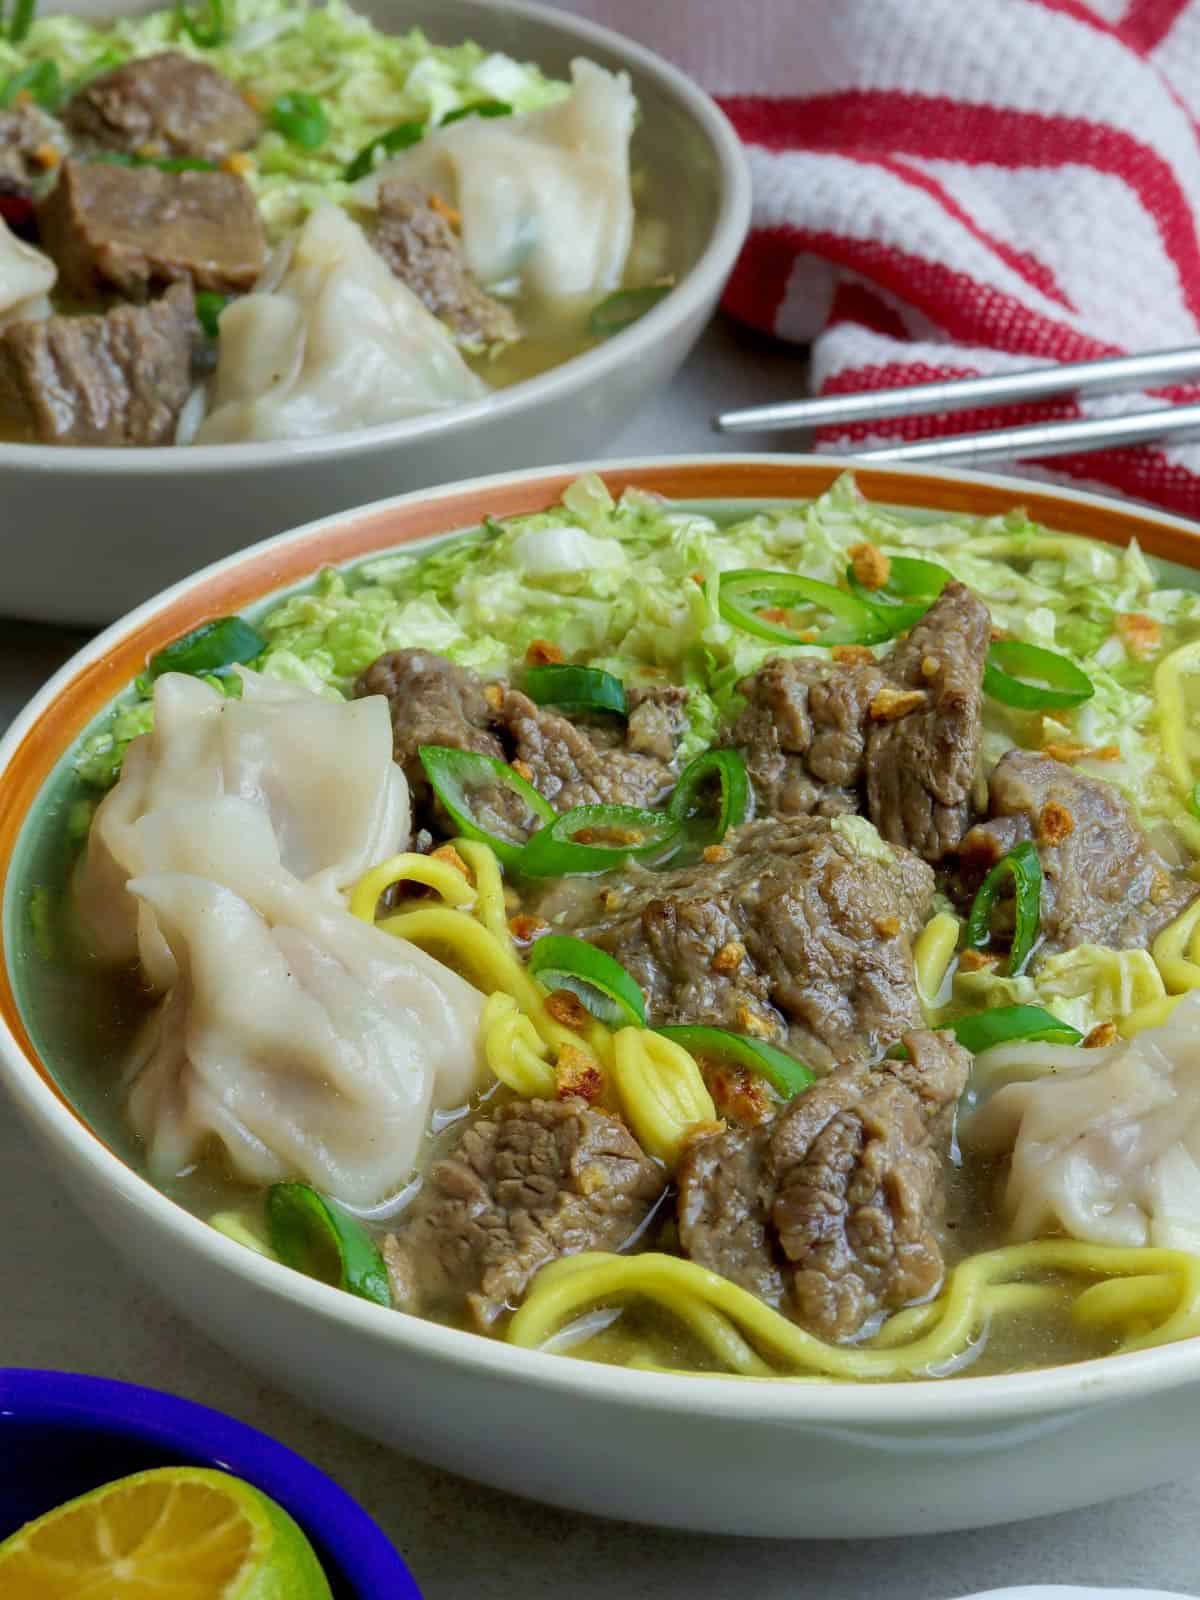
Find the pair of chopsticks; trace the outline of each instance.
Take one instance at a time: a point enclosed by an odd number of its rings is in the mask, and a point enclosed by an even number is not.
[[[726,412],[713,419],[722,432],[777,431],[948,412],[987,403],[998,404],[1070,394],[1117,392],[1200,376],[1200,346],[1177,349],[1017,371],[1001,375],[934,382],[893,389],[774,404]],[[854,457],[885,461],[986,460],[1028,456],[1049,456],[1200,434],[1200,402],[1105,417],[1049,422],[853,450]]]

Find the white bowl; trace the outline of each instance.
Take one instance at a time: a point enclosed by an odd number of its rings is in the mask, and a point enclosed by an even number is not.
[[[0,1080],[89,1215],[158,1290],[236,1356],[340,1419],[404,1451],[496,1486],[577,1510],[706,1532],[797,1537],[857,1537],[942,1531],[1064,1511],[1194,1471],[1200,1418],[1200,1340],[1066,1367],[1004,1376],[858,1385],[667,1375],[620,1369],[525,1350],[380,1308],[295,1274],[231,1242],[166,1198],[107,1148],[55,1085],[71,1078],[70,1061],[39,1062],[13,998],[16,918],[25,914],[37,831],[58,826],[44,793],[48,773],[150,653],[204,618],[246,606],[326,564],[476,523],[484,509],[502,517],[552,505],[582,467],[502,477],[416,495],[314,525],[231,558],[156,598],[89,644],[39,694],[0,743],[0,877],[7,877],[4,926],[8,957],[0,973]],[[1041,522],[1122,542],[1135,536],[1149,552],[1200,567],[1198,533],[1182,520],[1080,493],[985,476],[863,466],[857,476],[869,497],[897,504],[998,513],[1022,504]],[[683,501],[781,502],[822,492],[843,465],[815,458],[762,457],[599,465],[613,491],[630,483]]]
[[[363,0],[358,8],[390,32],[420,25],[436,43],[471,39],[567,78],[571,59],[582,54],[609,68],[629,72],[640,109],[634,155],[671,190],[688,195],[682,218],[684,270],[678,287],[631,328],[545,374],[443,413],[306,441],[179,448],[74,448],[0,443],[0,616],[102,624],[202,565],[288,527],[387,495],[485,472],[570,458],[603,442],[673,376],[710,317],[744,239],[750,216],[750,174],[736,133],[710,98],[674,67],[616,33],[524,0]],[[95,16],[136,15],[168,0],[53,0],[45,9]]]

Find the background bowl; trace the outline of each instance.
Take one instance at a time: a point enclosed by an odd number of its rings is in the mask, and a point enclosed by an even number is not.
[[[0,556],[5,568],[0,614],[44,620],[103,624],[198,567],[290,526],[397,492],[509,467],[515,460],[534,465],[569,458],[612,435],[671,378],[707,323],[744,239],[750,216],[750,180],[739,140],[716,105],[683,74],[636,44],[593,24],[520,0],[361,0],[357,7],[388,32],[420,26],[436,44],[473,39],[488,48],[538,63],[551,76],[569,77],[569,62],[579,54],[630,75],[641,113],[634,139],[635,158],[664,193],[686,197],[675,220],[679,287],[634,325],[596,348],[535,378],[444,413],[305,441],[187,448],[90,449],[0,444]],[[93,16],[134,15],[165,5],[168,0],[50,0],[44,10]]]
[[[551,507],[578,473],[596,469],[615,494],[631,484],[685,503],[736,512],[823,493],[846,463],[824,458],[724,458],[548,469],[425,492],[316,524],[233,557],[158,597],[90,643],[39,694],[0,743],[0,878],[6,878],[0,1000],[0,1079],[91,1217],[156,1288],[235,1356],[367,1434],[457,1473],[569,1508],[705,1532],[814,1537],[863,1537],[955,1530],[1075,1508],[1193,1471],[1200,1420],[1200,1340],[1056,1369],[940,1382],[836,1385],[638,1372],[529,1351],[386,1310],[289,1271],[228,1240],[154,1189],[117,1153],[127,1148],[111,1105],[105,1113],[82,1063],[50,1045],[66,1001],[33,981],[27,902],[59,841],[71,746],[157,649],[208,617],[253,607],[321,567],[498,518]],[[864,466],[856,475],[868,497],[895,505],[996,515],[1022,505],[1043,524],[1122,543],[1136,537],[1149,554],[1200,569],[1197,530],[1179,519],[1091,495],[980,475]],[[80,1106],[92,1107],[109,1145],[86,1124]]]
[[[206,1407],[154,1390],[80,1374],[0,1367],[0,1541],[27,1521],[82,1493],[123,1476],[150,1468],[185,1465],[224,1469],[254,1485],[286,1509],[312,1541],[338,1600],[420,1600],[420,1592],[397,1552],[375,1524],[341,1488],[299,1456],[258,1431]]]

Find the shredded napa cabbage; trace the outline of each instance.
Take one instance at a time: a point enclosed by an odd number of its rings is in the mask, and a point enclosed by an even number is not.
[[[485,675],[510,673],[535,639],[552,640],[571,658],[607,669],[631,684],[667,680],[691,689],[683,759],[705,749],[740,704],[736,685],[773,654],[824,654],[816,645],[780,646],[739,630],[721,619],[715,597],[720,572],[741,567],[783,568],[833,583],[842,581],[851,547],[867,539],[891,554],[911,553],[940,563],[984,598],[999,630],[1068,655],[1092,680],[1096,694],[1076,711],[1024,713],[985,699],[985,765],[1016,744],[1037,748],[1059,743],[1104,753],[1077,760],[1080,770],[1113,781],[1126,792],[1148,824],[1181,820],[1180,799],[1159,762],[1153,673],[1162,656],[1200,628],[1200,594],[1164,585],[1143,553],[1048,531],[1018,510],[994,518],[904,513],[867,502],[848,473],[817,500],[719,518],[630,489],[615,502],[598,476],[579,479],[552,510],[501,520],[435,548],[378,557],[349,572],[326,571],[312,585],[269,608],[256,624],[270,641],[259,670],[327,694],[347,694],[357,674],[389,648],[429,648]],[[81,771],[94,782],[112,781],[129,731],[142,731],[149,709],[133,704],[85,748]],[[1152,617],[1161,632],[1157,650],[1138,656],[1117,625],[1130,613]]]
[[[478,44],[433,45],[419,29],[397,35],[383,33],[341,0],[225,0],[226,37],[215,49],[198,48],[182,28],[174,7],[101,23],[70,15],[38,17],[19,46],[0,38],[0,87],[17,71],[40,59],[57,64],[67,93],[102,71],[167,48],[207,61],[231,78],[264,113],[279,94],[302,91],[319,98],[330,128],[322,147],[310,151],[289,142],[266,124],[244,176],[255,191],[272,241],[297,225],[322,199],[346,203],[351,192],[342,179],[345,168],[369,141],[404,121],[441,122],[448,113],[483,101],[501,99],[518,111],[536,110],[569,94],[569,85],[548,79],[536,66],[486,51]]]

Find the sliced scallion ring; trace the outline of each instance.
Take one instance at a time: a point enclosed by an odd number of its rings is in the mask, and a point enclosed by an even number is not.
[[[487,100],[453,110],[443,117],[439,126],[446,127],[458,121],[474,116],[489,118],[497,118],[512,115],[514,109],[510,104],[496,100]]]
[[[378,157],[397,153],[421,141],[426,131],[424,122],[410,121],[396,126],[368,142],[357,154],[347,166],[343,175],[343,182],[354,182],[366,176],[374,170]]]
[[[889,629],[891,636],[908,630],[922,617],[950,580],[952,575],[939,564],[909,557],[889,557],[889,574],[887,582],[879,589],[871,590],[855,576],[853,566],[847,566],[845,577],[850,591],[876,610]]]
[[[989,870],[975,896],[966,922],[965,939],[968,948],[983,950],[991,940],[990,917],[1004,879],[1011,875],[1015,893],[1015,925],[1006,974],[1012,978],[1021,974],[1033,949],[1040,923],[1040,910],[1043,875],[1037,849],[1031,841],[1022,841]]]
[[[63,84],[60,70],[56,62],[41,58],[21,69],[11,76],[0,89],[0,109],[10,107],[22,92],[27,94],[44,110],[54,113],[59,107],[63,97]],[[4,4],[0,3],[0,14]]]
[[[588,324],[588,332],[595,337],[609,337],[629,326],[658,304],[675,287],[671,282],[615,291],[597,304],[591,311]]]
[[[1078,1044],[1083,1036],[1080,1031],[1039,1006],[1031,1005],[1012,1005],[993,1008],[961,1018],[949,1025],[961,1046],[975,1055],[995,1045],[1020,1040],[1066,1044]]]
[[[514,866],[521,862],[528,841],[499,834],[479,821],[470,790],[493,790],[498,787],[517,797],[524,805],[536,823],[549,824],[558,820],[553,809],[541,794],[512,768],[498,759],[474,752],[439,746],[419,746],[418,755],[430,783],[442,804],[464,837],[487,844],[504,865]]]
[[[1000,640],[992,643],[987,654],[983,679],[984,692],[1002,703],[1023,709],[1041,709],[1070,707],[1086,702],[1094,693],[1094,685],[1084,672],[1066,657],[1020,640]]]
[[[748,816],[750,807],[750,790],[744,758],[738,751],[730,749],[704,751],[684,769],[668,804],[668,814],[682,825],[693,821],[705,813],[704,791],[713,778],[720,788],[708,842],[719,843],[729,829],[739,826]]]
[[[176,16],[179,27],[185,32],[193,44],[200,48],[212,49],[223,43],[226,37],[224,0],[207,0],[198,16],[193,16],[184,0],[177,0]]]
[[[361,1223],[309,1185],[298,1181],[275,1184],[267,1192],[266,1207],[270,1246],[281,1262],[314,1278],[381,1305],[392,1304],[387,1269],[375,1241]]]
[[[721,574],[718,601],[720,613],[728,623],[758,637],[785,644],[811,643],[822,646],[877,643],[889,637],[890,628],[872,605],[829,584],[791,573],[754,569],[739,569]],[[833,622],[821,629],[800,629],[763,617],[759,612],[769,607],[785,613],[801,609],[827,613]]]
[[[688,1050],[694,1056],[742,1066],[764,1077],[782,1098],[789,1100],[816,1082],[813,1072],[799,1060],[777,1047],[760,1040],[708,1025],[671,1025],[653,1030]]]
[[[567,664],[552,664],[529,668],[525,675],[524,688],[530,699],[540,705],[553,704],[569,711],[605,711],[625,715],[628,709],[625,689],[620,679],[603,670]]]
[[[329,125],[325,110],[320,100],[309,92],[294,91],[277,96],[270,107],[270,120],[273,128],[291,143],[305,149],[318,149],[328,137]]]
[[[519,872],[530,877],[551,877],[598,873],[618,868],[630,859],[641,860],[662,856],[677,841],[682,825],[668,813],[621,805],[586,805],[570,809],[530,837],[516,862]]]
[[[167,672],[178,672],[193,675],[209,674],[254,659],[267,647],[267,640],[239,617],[231,616],[206,623],[167,646],[149,660],[147,671],[152,681]]]
[[[568,935],[548,934],[536,941],[529,956],[529,969],[549,991],[565,989],[575,995],[592,1015],[608,1026],[645,1026],[645,1000],[641,988],[621,964],[606,952],[580,939]]]
[[[217,338],[219,333],[219,320],[221,313],[229,301],[229,297],[214,291],[197,291],[194,296],[197,319],[207,336],[212,339]]]
[[[8,41],[14,45],[21,43],[28,33],[34,19],[38,0],[14,0],[12,15],[6,31],[3,24],[4,3],[0,0],[0,38],[7,32]]]

